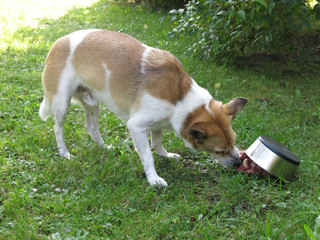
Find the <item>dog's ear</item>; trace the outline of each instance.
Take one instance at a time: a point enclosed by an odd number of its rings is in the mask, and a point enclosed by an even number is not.
[[[234,98],[228,103],[223,105],[223,111],[233,119],[238,112],[240,112],[245,105],[248,101],[248,99],[246,98],[240,97],[236,97],[238,98]]]
[[[202,144],[204,140],[208,138],[208,136],[206,132],[204,127],[203,127],[201,123],[196,123],[198,124],[194,124],[189,131],[189,134],[191,138],[195,140],[200,144]]]

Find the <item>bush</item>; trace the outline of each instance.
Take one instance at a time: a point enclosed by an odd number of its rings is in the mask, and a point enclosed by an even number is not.
[[[183,7],[186,2],[187,4],[187,1],[185,0],[147,0],[148,3],[155,9],[162,9],[166,10],[175,8],[179,8]]]
[[[225,0],[197,1],[193,0],[186,4],[184,9],[172,10],[169,13],[175,26],[171,32],[171,36],[175,36],[188,35],[193,37],[196,41],[189,50],[205,58],[213,57],[232,56],[238,56],[254,52],[269,51],[273,51],[285,48],[285,40],[301,34],[305,28],[310,28],[310,22],[311,12],[305,0],[244,0],[240,1],[232,0]],[[319,9],[319,3],[313,8],[313,13],[318,14],[315,9]]]
[[[153,10],[166,10],[176,8],[180,8],[184,6],[187,2],[187,0],[135,0],[136,3],[139,3],[144,2],[151,6]],[[128,2],[128,0],[121,0],[121,2]]]

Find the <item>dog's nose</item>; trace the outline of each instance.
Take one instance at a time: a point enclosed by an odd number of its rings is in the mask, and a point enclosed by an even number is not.
[[[239,167],[242,163],[240,159],[239,160],[240,161],[236,161],[234,164],[235,167]]]
[[[236,154],[235,160],[233,165],[236,167],[239,167],[242,163],[242,161],[239,155],[240,154]]]
[[[235,147],[234,149],[235,149],[233,156],[234,159],[233,164],[236,168],[237,167],[241,165],[242,163],[242,159],[241,159],[239,154],[239,150]]]

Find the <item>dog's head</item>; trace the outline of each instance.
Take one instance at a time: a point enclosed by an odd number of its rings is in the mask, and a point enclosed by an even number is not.
[[[185,121],[183,139],[187,146],[191,147],[200,151],[204,151],[212,153],[216,159],[220,161],[223,166],[236,166],[242,164],[236,147],[234,146],[236,135],[231,126],[231,121],[235,116],[244,106],[248,100],[247,98],[233,98],[228,104],[223,104],[213,99],[210,101],[209,106],[201,106],[190,113]]]

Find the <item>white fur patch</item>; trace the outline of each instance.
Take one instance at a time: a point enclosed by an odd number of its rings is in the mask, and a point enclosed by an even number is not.
[[[70,55],[67,59],[65,67],[62,72],[61,75],[57,93],[56,94],[61,96],[53,98],[58,100],[55,101],[59,101],[59,99],[64,99],[64,97],[71,97],[72,93],[75,89],[72,89],[77,86],[71,83],[75,80],[76,75],[75,72],[75,71],[71,62],[71,60],[72,56]]]
[[[44,121],[45,121],[49,118],[52,113],[52,110],[49,102],[47,98],[45,96],[40,106],[39,112],[40,118]]]
[[[210,102],[212,98],[212,97],[207,90],[201,87],[193,80],[192,86],[190,90],[185,97],[185,98],[177,103],[176,106],[172,120],[172,126],[176,133],[180,135],[184,122],[187,117],[189,113],[193,112],[194,110],[202,105],[205,105],[207,109],[208,107]]]
[[[157,49],[148,46],[144,44],[141,45],[145,48],[145,49],[142,55],[141,62],[141,74],[145,75],[146,74],[145,70],[146,64],[148,60],[148,56],[149,54],[152,50],[156,50]]]
[[[152,96],[148,94],[144,94],[141,100],[140,105],[140,106],[137,111],[136,111],[132,114],[138,123],[136,124],[149,127],[151,131],[152,130],[161,129],[170,126],[170,120],[169,120],[173,114],[175,106],[175,105],[172,104],[166,101]]]

